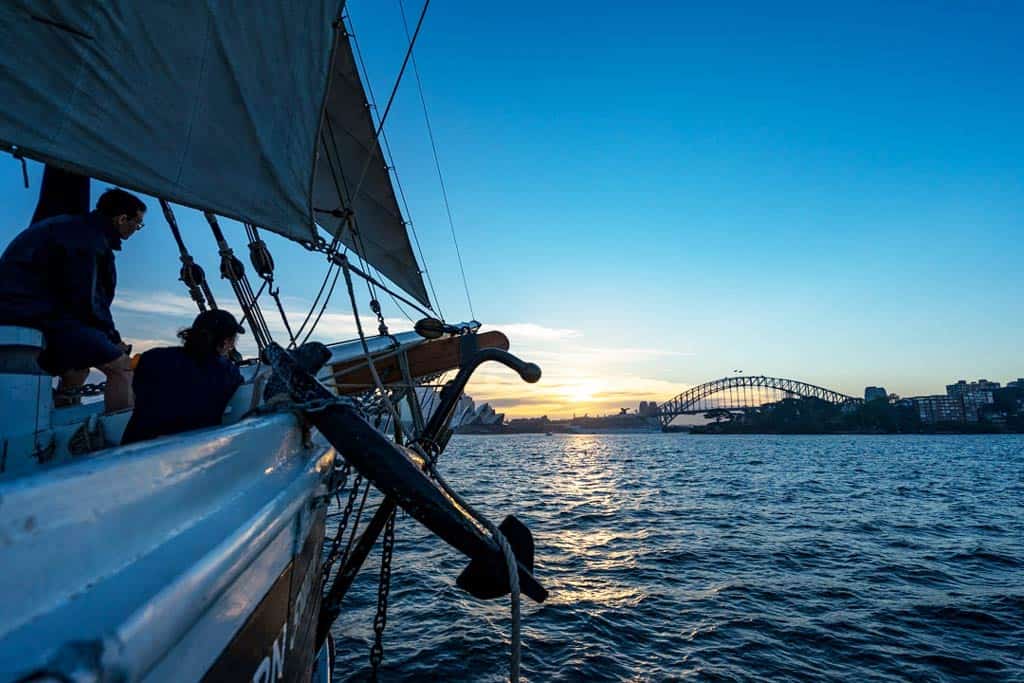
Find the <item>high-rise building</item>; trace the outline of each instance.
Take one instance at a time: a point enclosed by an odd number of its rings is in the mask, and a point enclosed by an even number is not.
[[[946,388],[947,395],[952,396],[959,396],[966,393],[984,391],[991,392],[1000,388],[1000,382],[992,382],[986,379],[979,379],[973,382],[967,382],[964,380],[960,380],[954,384],[947,385]]]
[[[964,422],[964,405],[962,400],[945,395],[933,395],[910,398],[917,410],[922,423],[931,424],[946,422]]]
[[[887,400],[888,396],[885,387],[869,386],[864,389],[864,399],[865,403],[878,399]]]
[[[993,403],[993,393],[1001,387],[999,382],[991,382],[986,379],[980,379],[969,383],[964,380],[959,380],[956,384],[946,385],[947,396],[961,402],[965,421],[970,422],[978,421],[980,409]]]
[[[638,410],[638,415],[646,417],[653,417],[659,415],[659,409],[657,401],[641,401]]]

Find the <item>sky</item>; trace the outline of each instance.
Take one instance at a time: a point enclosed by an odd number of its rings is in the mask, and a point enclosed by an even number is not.
[[[509,335],[514,352],[544,368],[541,383],[526,386],[504,368],[479,372],[468,392],[512,417],[611,413],[646,400],[664,401],[694,385],[740,371],[797,379],[858,396],[871,384],[905,396],[938,393],[960,377],[1007,381],[1024,375],[1024,247],[1020,246],[1024,217],[1024,43],[1019,37],[1024,5],[1014,2],[911,3],[599,2],[492,3],[432,2],[415,52],[472,301],[467,303],[413,74],[404,78],[385,128],[441,311],[448,320],[476,319]],[[169,343],[195,313],[177,276],[177,250],[154,202],[143,229],[121,251],[115,319],[138,349]],[[406,48],[398,1],[349,0],[350,18],[378,101],[390,91]],[[271,236],[282,292],[293,321],[305,313],[327,267],[321,258]],[[23,189],[19,162],[2,156],[0,170],[0,243],[24,228],[35,203],[40,167],[30,163],[30,190]],[[177,210],[190,249],[211,276],[218,270],[215,245],[199,214]],[[339,294],[316,335],[327,342],[354,334],[347,303]],[[242,226],[225,220],[225,233],[240,252],[246,251]],[[411,327],[401,312],[384,302],[393,330]],[[413,22],[421,5],[407,1],[406,10]],[[219,299],[230,301],[230,291],[217,280]]]

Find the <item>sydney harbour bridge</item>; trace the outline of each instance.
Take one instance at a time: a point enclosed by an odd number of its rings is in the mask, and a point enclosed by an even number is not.
[[[714,410],[736,411],[753,409],[788,398],[814,398],[834,404],[855,403],[861,400],[826,388],[796,380],[759,375],[753,376],[740,375],[715,380],[693,387],[664,403],[658,405],[656,416],[664,429],[678,416],[701,414]]]

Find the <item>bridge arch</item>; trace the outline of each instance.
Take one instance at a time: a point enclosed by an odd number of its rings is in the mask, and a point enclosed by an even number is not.
[[[763,375],[749,376],[742,375],[714,380],[691,388],[658,406],[658,418],[663,427],[668,426],[678,415],[703,413],[718,408],[737,410],[757,407],[769,401],[760,400],[766,390],[789,396],[816,398],[835,404],[840,404],[860,401],[856,398],[827,388],[792,379],[768,377]],[[727,394],[725,402],[710,399],[720,394]]]

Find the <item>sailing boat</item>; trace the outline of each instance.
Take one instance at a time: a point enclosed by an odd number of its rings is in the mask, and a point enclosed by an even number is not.
[[[5,399],[0,424],[0,587],[0,680],[186,681],[193,680],[330,680],[330,622],[343,607],[342,598],[380,533],[385,561],[397,506],[471,558],[458,584],[483,599],[512,593],[514,611],[520,592],[541,601],[547,593],[533,576],[533,538],[513,516],[496,528],[450,488],[437,470],[465,384],[481,362],[502,362],[528,381],[538,380],[540,369],[511,355],[504,334],[479,334],[478,322],[451,324],[426,316],[411,333],[377,335],[330,346],[323,369],[311,368],[271,338],[254,295],[217,222],[219,216],[245,223],[257,274],[273,277],[258,230],[272,231],[325,256],[343,273],[351,295],[354,276],[428,310],[430,302],[399,210],[342,17],[343,1],[251,0],[237,7],[211,0],[164,3],[121,0],[11,0],[0,5],[0,24],[6,38],[0,57],[0,148],[57,169],[117,184],[159,198],[181,251],[182,277],[200,308],[215,306],[202,272],[187,253],[171,204],[205,211],[224,258],[221,265],[261,346],[261,360],[241,364],[244,380],[219,426],[119,447],[130,412],[103,414],[101,402],[56,410],[51,401],[52,380],[35,363],[43,335],[27,327],[0,327],[0,388]],[[371,481],[384,500],[360,530],[350,502],[334,512],[328,535],[329,502],[364,495]],[[418,385],[452,369],[459,372],[436,397]]]

